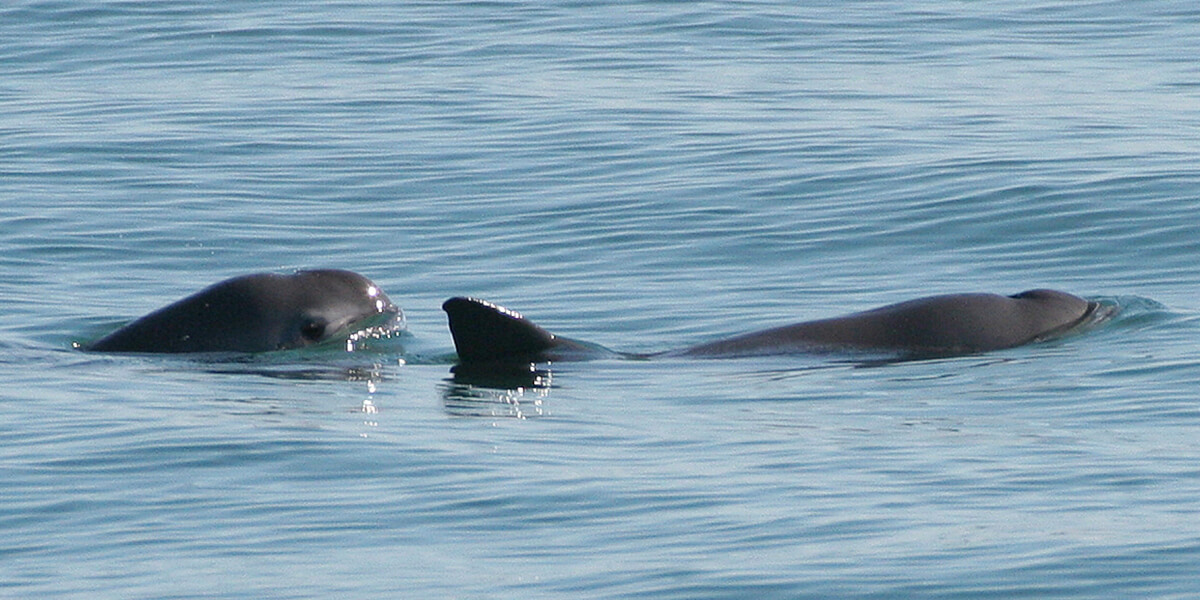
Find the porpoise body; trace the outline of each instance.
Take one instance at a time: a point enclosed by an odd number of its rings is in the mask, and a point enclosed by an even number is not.
[[[590,343],[557,336],[511,310],[475,298],[453,297],[443,304],[461,363],[569,361],[615,356],[646,358],[660,356],[716,357],[754,356],[839,351],[882,351],[904,356],[952,356],[1009,348],[1062,335],[1089,319],[1099,304],[1058,290],[1036,289],[1009,296],[985,293],[941,295],[906,301],[840,317],[803,322],[740,335],[672,351],[646,355],[623,354]]]

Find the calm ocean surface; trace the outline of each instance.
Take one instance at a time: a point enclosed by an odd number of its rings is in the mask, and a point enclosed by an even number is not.
[[[541,2],[7,2],[0,14],[0,598],[1195,598],[1200,591],[1200,12],[1195,2]],[[869,366],[829,357],[594,362],[550,365],[539,382],[457,380],[441,302],[451,295],[478,295],[518,310],[554,331],[628,351],[653,352],[930,294],[1055,287],[1120,306],[1117,318],[1082,336],[985,355]],[[407,313],[408,333],[348,353],[337,348],[228,361],[84,354],[72,346],[229,275],[307,267],[351,268],[377,281]]]

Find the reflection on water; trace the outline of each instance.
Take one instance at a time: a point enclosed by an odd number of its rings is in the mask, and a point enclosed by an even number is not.
[[[489,365],[483,368],[464,365],[458,365],[452,369],[453,376],[440,386],[446,412],[455,416],[528,418],[546,415],[543,400],[548,396],[552,383],[552,373],[547,369],[541,369],[533,364],[513,365]]]
[[[385,380],[384,365],[377,363],[367,365],[349,366],[325,365],[248,365],[242,366],[232,364],[214,368],[205,368],[206,372],[217,374],[246,374],[284,380],[367,382],[372,385]]]

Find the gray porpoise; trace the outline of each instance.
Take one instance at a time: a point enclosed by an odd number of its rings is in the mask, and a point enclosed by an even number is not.
[[[911,300],[845,316],[805,322],[759,331],[656,355],[631,355],[614,352],[593,344],[554,335],[512,311],[474,298],[451,298],[443,304],[461,363],[583,360],[608,356],[648,357],[657,356],[734,357],[838,351],[882,351],[908,357],[952,356],[1008,348],[1059,336],[1091,318],[1099,304],[1060,291],[1036,289],[1009,296],[983,293],[943,295]]]
[[[297,271],[291,274],[258,273],[228,279],[144,316],[83,347],[88,351],[152,353],[256,352],[291,349],[323,343],[371,326],[394,327],[400,312],[381,289],[368,279],[350,271],[326,269]]]

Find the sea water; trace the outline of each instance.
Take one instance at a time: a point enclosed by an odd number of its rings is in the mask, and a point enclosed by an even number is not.
[[[22,598],[1188,598],[1200,593],[1200,70],[1200,11],[1190,2],[425,2],[8,2],[0,14],[0,597]],[[668,350],[744,332],[943,292],[1011,292],[1052,286],[1120,307],[1112,321],[1068,339],[975,356],[894,363],[825,356],[601,361],[543,365],[519,378],[479,379],[453,374],[454,352],[439,303],[453,295],[478,296],[516,309],[553,331],[631,353]],[[348,268],[374,279],[407,313],[407,333],[354,347],[236,358],[101,355],[73,346],[211,283],[237,274],[319,267]]]

